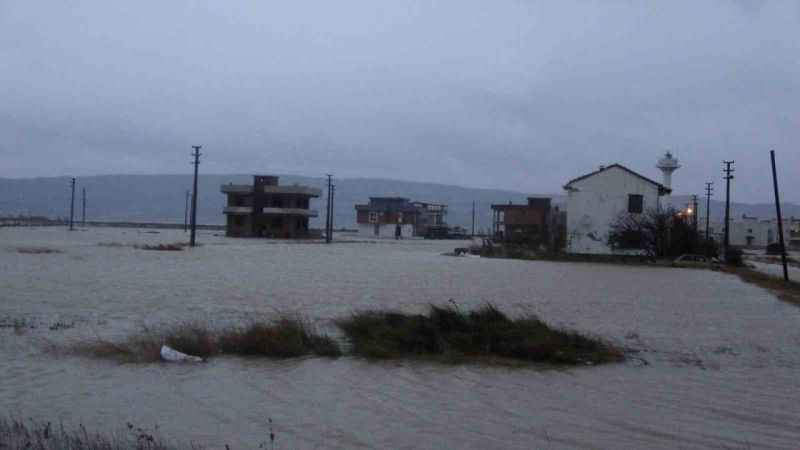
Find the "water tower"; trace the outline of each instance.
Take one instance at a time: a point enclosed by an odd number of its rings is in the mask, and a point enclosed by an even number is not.
[[[655,166],[662,171],[663,175],[663,179],[662,184],[667,188],[671,189],[671,183],[672,173],[676,170],[681,167],[678,161],[678,159],[674,158],[671,152],[667,151],[663,158],[659,159],[658,164]]]

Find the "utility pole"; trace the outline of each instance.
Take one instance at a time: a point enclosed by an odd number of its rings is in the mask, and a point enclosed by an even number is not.
[[[337,185],[333,184],[331,186],[331,199],[330,208],[331,212],[330,217],[330,231],[331,241],[333,236],[334,224],[335,215],[334,213],[336,186]]]
[[[734,177],[732,174],[735,170],[731,167],[735,161],[723,161],[723,164],[726,166],[723,170],[725,174],[726,186],[726,199],[725,216],[724,233],[723,254],[727,259],[727,255],[730,242],[730,229],[729,231],[730,223],[730,182]]]
[[[706,214],[705,237],[707,249],[709,247],[708,245],[710,237],[709,235],[710,231],[710,201],[713,191],[713,182],[706,182],[706,193],[707,203]]]
[[[189,216],[189,209],[190,195],[191,195],[189,190],[185,190],[185,202],[184,223],[184,232],[188,232]]]
[[[332,174],[326,174],[327,178],[327,191],[326,214],[326,220],[325,229],[326,239],[326,243],[331,243],[331,231],[330,233],[331,225],[331,213],[332,191]]]
[[[82,226],[86,227],[86,189],[82,187]]]
[[[71,180],[71,196],[70,211],[69,228],[70,232],[74,230],[74,212],[75,192],[75,188],[76,178],[72,177]]]
[[[193,163],[194,167],[193,191],[192,198],[191,221],[190,246],[192,247],[196,246],[196,228],[197,206],[198,180],[198,173],[200,150],[203,146],[196,145],[191,147],[195,150],[192,155],[194,159]]]
[[[770,151],[774,187],[776,210],[777,214],[779,239],[783,269],[784,280],[788,282],[789,280],[786,251],[785,246],[783,230],[783,226],[777,177],[775,158],[775,150]]]
[[[471,237],[473,237],[474,239],[475,233],[475,217],[476,219],[475,212],[475,202],[473,199],[472,206],[472,218],[471,233]]]

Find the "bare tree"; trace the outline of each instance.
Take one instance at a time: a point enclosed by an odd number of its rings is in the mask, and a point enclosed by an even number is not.
[[[649,209],[641,213],[622,212],[611,225],[608,240],[609,246],[615,250],[638,250],[652,258],[677,256],[684,253],[694,253],[699,242],[697,234],[689,217],[671,208],[665,210]]]

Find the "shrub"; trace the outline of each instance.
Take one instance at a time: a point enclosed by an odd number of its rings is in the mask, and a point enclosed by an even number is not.
[[[533,315],[512,320],[492,305],[487,305],[467,313],[452,307],[441,307],[432,305],[427,315],[380,311],[367,311],[355,313],[337,323],[352,343],[354,353],[370,358],[389,358],[435,356],[449,358],[480,357],[499,357],[526,361],[562,364],[602,363],[623,359],[621,351],[600,340],[586,337],[576,332],[552,328]]]
[[[156,362],[161,360],[160,352],[162,345],[167,345],[180,352],[190,355],[206,358],[221,354],[231,354],[249,356],[263,356],[277,358],[288,358],[313,354],[320,356],[336,357],[341,355],[340,347],[334,339],[316,332],[309,323],[298,317],[286,317],[270,322],[255,322],[247,326],[218,330],[214,330],[204,324],[198,323],[180,324],[173,329],[161,332],[145,330],[120,342],[101,340],[77,343],[70,348],[74,352],[100,358],[113,358],[128,362]]]
[[[725,256],[725,262],[727,265],[739,267],[739,266],[743,266],[743,250],[733,247],[729,247],[726,251]]]
[[[777,243],[772,243],[766,246],[766,254],[771,255],[782,255],[783,253],[783,248],[779,242],[775,242]]]

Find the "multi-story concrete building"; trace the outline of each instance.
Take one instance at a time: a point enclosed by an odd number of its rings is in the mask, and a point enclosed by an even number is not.
[[[221,192],[227,195],[227,205],[223,211],[226,216],[226,235],[233,237],[307,238],[320,238],[320,232],[309,229],[309,219],[318,215],[317,211],[310,208],[310,199],[320,197],[321,190],[313,187],[296,185],[279,186],[277,176],[254,176],[253,185],[226,184],[221,186]]]
[[[445,225],[448,205],[422,202],[411,202],[408,198],[400,197],[370,197],[369,203],[355,205],[357,222],[360,233],[371,236],[392,238],[401,237],[423,236],[429,227],[433,227]]]
[[[524,242],[544,244],[550,242],[551,218],[551,198],[542,198],[528,197],[528,204],[491,204],[493,216],[493,237],[498,240],[517,242]]]

